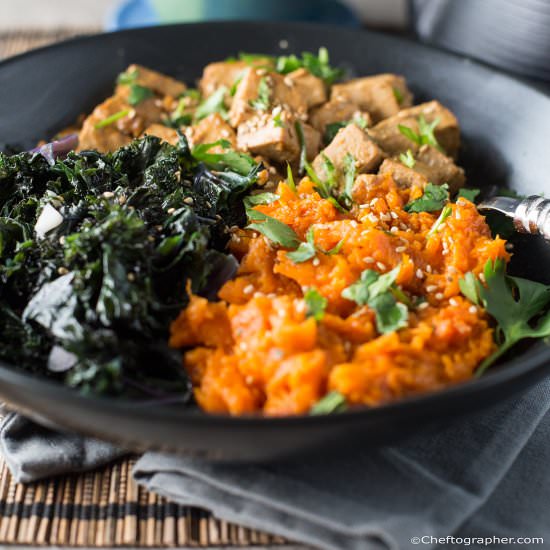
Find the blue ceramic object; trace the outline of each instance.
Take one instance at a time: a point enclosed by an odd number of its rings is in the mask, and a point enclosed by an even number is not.
[[[184,2],[171,0],[124,0],[112,15],[107,24],[108,30],[113,30],[179,22],[193,22],[213,20],[245,20],[302,21],[337,24],[351,26],[359,26],[360,22],[351,10],[337,0],[188,0]]]

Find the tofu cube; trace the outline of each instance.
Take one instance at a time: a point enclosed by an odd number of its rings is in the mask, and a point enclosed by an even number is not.
[[[150,89],[157,94],[161,95],[177,97],[183,93],[187,88],[185,84],[171,77],[136,64],[132,64],[124,71],[129,74],[136,73],[136,78],[135,83]],[[117,91],[129,87],[120,83],[117,87]]]
[[[368,111],[371,115],[374,123],[394,115],[403,108],[412,105],[412,94],[408,89],[404,78],[394,74],[381,74],[374,76],[359,78],[340,84],[335,84],[332,88],[331,99],[338,99],[352,102],[358,105],[360,109]]]
[[[222,139],[228,140],[232,148],[236,148],[236,137],[235,132],[231,126],[223,119],[219,113],[213,113],[200,121],[195,125],[186,128],[185,133],[191,147],[204,143],[212,143]],[[212,149],[213,153],[217,150]]]
[[[365,122],[366,127],[370,126],[372,121],[369,112],[361,111],[356,104],[350,101],[336,100],[331,100],[322,105],[311,110],[309,116],[309,121],[322,135],[325,133],[327,125],[335,123],[353,120],[355,118],[362,118]]]
[[[297,89],[299,94],[305,99],[308,109],[323,103],[327,102],[327,93],[325,84],[321,79],[315,76],[305,69],[303,67],[288,74],[285,78],[285,83],[291,86],[294,85]]]

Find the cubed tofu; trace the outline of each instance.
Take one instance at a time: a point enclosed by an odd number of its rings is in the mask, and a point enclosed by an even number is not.
[[[168,127],[162,124],[155,123],[151,125],[144,131],[143,135],[150,135],[158,137],[162,140],[174,145],[178,142],[178,136],[176,130]]]
[[[382,161],[384,156],[381,150],[368,136],[365,131],[353,123],[339,130],[336,136],[333,140],[315,159],[313,163],[313,167],[316,173],[322,177],[326,177],[324,166],[325,164],[323,155],[329,158],[338,172],[343,174],[345,165],[345,157],[349,153],[354,157],[357,173],[372,172],[376,170]]]
[[[111,116],[126,110],[131,111],[123,99],[117,96],[112,96],[97,106],[94,110],[84,121],[81,129],[79,133],[79,141],[78,150],[86,150],[93,149],[103,152],[113,151],[130,142],[132,137],[121,130],[122,126],[132,123],[132,117],[128,115],[106,126],[97,128],[97,125]],[[132,113],[135,118],[135,111]]]
[[[457,120],[453,113],[436,101],[431,101],[401,111],[396,115],[384,120],[368,130],[369,134],[379,145],[383,150],[391,156],[396,156],[410,148],[415,153],[420,149],[420,145],[406,137],[399,129],[399,125],[406,126],[412,129],[415,133],[419,132],[418,118],[421,114],[429,124],[438,119],[434,132],[436,139],[447,155],[456,158],[460,144],[460,131]]]
[[[285,111],[280,111],[277,123],[272,114],[265,113],[257,115],[239,126],[237,136],[237,143],[238,149],[248,151],[253,154],[260,155],[276,162],[295,162],[300,156],[300,141],[295,126],[296,118],[291,114]],[[314,158],[319,150],[321,138],[319,132],[307,124],[300,121],[303,131],[307,160]]]
[[[199,89],[203,97],[207,97],[217,90],[220,86],[224,86],[229,89],[240,79],[246,70],[253,66],[269,67],[273,65],[273,61],[268,58],[258,58],[250,62],[240,61],[226,61],[211,63],[204,68],[202,76],[199,82]]]
[[[352,102],[358,105],[360,109],[368,111],[371,115],[374,123],[394,115],[401,109],[412,105],[412,94],[408,89],[404,78],[394,74],[381,74],[374,76],[359,78],[340,84],[335,84],[332,88],[331,99],[338,99]]]
[[[285,76],[275,73],[266,73],[265,69],[247,68],[237,87],[230,110],[229,119],[232,126],[237,127],[248,119],[255,117],[260,110],[253,106],[253,102],[258,99],[261,82],[264,78],[269,90],[268,109],[279,105],[286,111],[301,118],[305,118],[307,114],[307,104],[306,100],[299,91],[298,87],[285,80]]]
[[[285,81],[287,84],[291,85],[291,83],[298,88],[298,92],[306,99],[307,107],[309,109],[327,101],[327,93],[325,84],[321,79],[315,76],[305,69],[303,67],[288,74]]]
[[[132,64],[124,71],[129,74],[136,72],[136,78],[135,83],[150,89],[160,95],[167,95],[173,97],[178,97],[187,89],[185,84],[171,77],[136,64]],[[117,94],[119,89],[127,88],[127,85],[117,85]]]
[[[236,147],[236,136],[232,127],[217,113],[213,113],[203,119],[195,125],[187,128],[185,132],[187,138],[191,146],[203,143],[212,143],[221,139],[224,139],[230,142],[232,148]]]
[[[322,105],[311,110],[309,116],[309,123],[324,135],[326,127],[330,124],[352,120],[359,117],[364,120],[366,127],[371,126],[371,118],[369,112],[361,111],[357,105],[351,101],[337,100],[331,100]]]
[[[457,192],[465,183],[465,177],[464,170],[456,165],[451,158],[448,157],[433,147],[425,145],[421,147],[416,156],[414,166],[411,168],[406,166],[397,159],[386,159],[380,167],[379,174],[391,173],[396,183],[402,187],[407,187],[416,186],[423,187],[429,182],[437,185],[448,184],[451,193]]]

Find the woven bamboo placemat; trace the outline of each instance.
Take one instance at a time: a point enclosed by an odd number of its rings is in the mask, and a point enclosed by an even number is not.
[[[0,456],[0,546],[8,544],[103,547],[127,546],[153,548],[190,546],[195,547],[226,546],[278,546],[287,544],[283,539],[216,519],[204,510],[179,505],[141,488],[133,480],[130,474],[135,458],[124,459],[107,467],[85,474],[62,476],[26,485],[16,483]],[[0,59],[15,55],[31,49],[77,35],[93,32],[97,29],[58,29],[51,31],[0,32]]]

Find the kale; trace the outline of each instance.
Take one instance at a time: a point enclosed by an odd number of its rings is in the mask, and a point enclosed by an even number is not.
[[[169,325],[187,303],[189,290],[214,299],[220,286],[236,272],[237,260],[225,252],[229,226],[246,224],[243,200],[256,182],[261,165],[251,164],[248,174],[236,173],[224,159],[195,159],[183,135],[175,146],[148,135],[112,153],[86,151],[69,153],[65,159],[49,164],[40,154],[22,153],[12,156],[0,155],[0,329],[2,333],[0,359],[59,379],[85,392],[133,395],[190,395],[190,386],[178,356],[167,348]],[[60,213],[62,222],[41,236],[33,229],[45,206]]]

